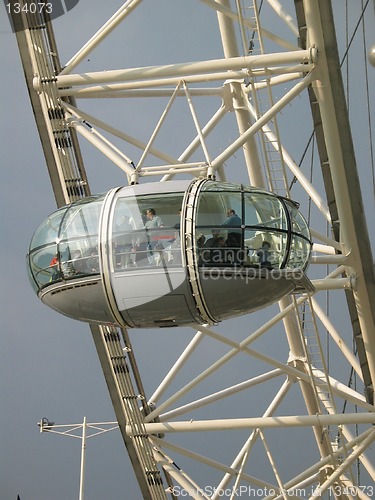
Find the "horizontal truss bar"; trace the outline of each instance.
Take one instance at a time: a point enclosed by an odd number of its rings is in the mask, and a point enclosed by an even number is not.
[[[75,87],[65,88],[60,88],[59,92],[61,96],[75,96],[80,98],[115,97],[151,97],[154,91],[154,97],[159,97],[166,93],[170,96],[174,89],[182,80],[189,84],[231,80],[242,81],[249,77],[249,71],[244,69],[240,71],[227,71],[211,73],[201,73],[197,75],[187,75],[175,77],[163,78],[158,78],[120,83],[101,85],[90,85],[87,81],[84,88]],[[269,82],[261,81],[254,86],[258,88],[274,84],[280,84],[302,78],[307,73],[314,69],[312,64],[307,63],[302,65],[297,65],[276,67],[252,70],[252,75],[258,78],[263,77],[270,81]],[[199,95],[217,95],[221,88],[198,88],[192,89]],[[136,95],[139,92],[146,92],[147,89],[153,89],[147,94]],[[247,88],[245,93],[251,93],[251,89]],[[168,87],[159,89],[159,92],[154,90],[159,87]],[[278,75],[271,79],[271,75]],[[39,81],[35,81],[36,86]]]
[[[145,424],[145,430],[150,434],[178,432],[190,432],[234,430],[256,428],[305,427],[317,426],[324,427],[330,425],[357,424],[375,424],[375,412],[370,413],[354,413],[327,415],[309,415],[291,416],[263,417],[232,419],[222,419],[198,421],[193,420],[176,422],[152,423]],[[126,426],[128,436],[132,436],[132,432],[130,426]]]
[[[260,56],[250,56],[194,62],[181,63],[177,64],[134,68],[116,70],[57,76],[56,81],[58,87],[82,86],[97,83],[123,82],[136,80],[173,77],[178,77],[182,78],[188,75],[195,75],[209,72],[247,69],[248,74],[257,73],[257,70],[266,68],[268,72],[273,69],[268,67],[279,65],[301,64],[300,71],[306,71],[305,63],[314,63],[316,57],[315,48],[304,50],[298,50],[293,52],[281,53],[264,54]],[[34,86],[37,91],[43,81],[36,77],[34,81]]]

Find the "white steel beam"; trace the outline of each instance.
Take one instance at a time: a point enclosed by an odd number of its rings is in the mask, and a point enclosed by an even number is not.
[[[220,359],[191,381],[179,390],[167,400],[160,404],[158,408],[149,413],[145,418],[145,422],[150,422],[155,418],[159,417],[162,412],[180,398],[186,394],[194,387],[204,380],[217,369],[221,366],[232,356],[239,350],[232,351],[227,355]],[[307,383],[311,382],[309,375],[305,372],[263,354],[248,348],[244,346],[243,352],[281,370],[295,380],[300,380]],[[333,378],[329,376],[329,382],[332,390],[336,395],[370,411],[374,410],[373,406],[365,401],[365,398],[346,386],[338,382]],[[317,377],[315,383],[321,387],[326,389],[327,385],[325,374],[321,373],[321,378]],[[314,371],[319,375],[319,370]]]
[[[375,424],[375,412],[369,413],[353,413],[326,415],[305,415],[249,418],[231,419],[221,419],[200,421],[196,420],[153,423],[145,423],[145,430],[150,434],[181,432],[219,431],[228,430],[234,430],[258,428],[261,429],[269,428],[317,426],[322,427],[332,425],[355,424]],[[130,426],[126,426],[127,434],[132,437],[132,430]],[[372,440],[375,440],[375,429],[372,434]]]
[[[244,134],[237,139],[225,150],[213,160],[212,165],[214,168],[218,168],[226,161],[240,148],[245,144],[247,140],[262,128],[266,123],[286,106],[290,102],[311,84],[314,78],[313,74],[314,70],[310,71],[302,81],[298,83],[282,97],[251,126],[247,130]]]
[[[313,48],[306,50],[297,50],[293,52],[269,54],[265,54],[261,56],[248,56],[183,63],[167,65],[104,71],[68,75],[56,76],[57,87],[78,86],[83,86],[94,83],[101,84],[132,81],[136,80],[178,77],[184,79],[188,75],[192,75],[204,74],[208,72],[212,73],[230,70],[242,70],[246,68],[249,74],[255,72],[259,69],[267,68],[267,71],[272,71],[272,66],[297,64],[301,64],[300,71],[304,71],[304,67],[305,63],[315,63],[315,52]],[[34,87],[37,91],[42,83],[37,76],[34,80]]]
[[[255,443],[259,435],[259,429],[254,429],[233,461],[231,467],[236,469],[241,467],[241,478],[244,479],[244,465],[248,458],[251,450]],[[284,399],[291,387],[292,383],[291,379],[286,379],[280,388],[278,392],[264,413],[262,418],[272,416],[277,409],[280,404]],[[227,473],[217,487],[223,490],[231,479],[231,475]]]
[[[314,493],[309,499],[314,500],[321,497],[323,493],[327,491],[330,486],[335,485],[335,483],[356,459],[374,442],[375,436],[375,430],[370,435],[365,438],[352,453],[337,469],[333,471],[323,483],[319,485],[319,486]]]
[[[163,448],[169,449],[179,454],[179,455],[188,457],[198,462],[209,466],[228,475],[230,479],[238,474],[238,470],[232,467],[226,465],[213,459],[194,452],[186,448],[177,445],[164,439],[161,439],[152,434],[150,441],[159,445]],[[274,488],[274,484],[250,475],[246,473],[242,473],[242,479],[247,482],[263,488],[269,489]]]
[[[141,157],[137,163],[136,170],[138,172],[141,170],[143,163],[152,146],[155,139],[164,121],[176,98],[178,92],[180,88],[180,83],[174,91],[168,102],[166,107],[163,112],[147,144],[142,153]]]
[[[240,136],[244,135],[253,121],[247,106],[248,97],[243,90],[242,82],[235,80],[227,80],[227,85],[231,101],[230,105],[233,109],[236,116],[238,129]],[[254,136],[250,135],[242,145],[244,157],[248,172],[250,184],[260,188],[265,188],[265,184],[256,142]],[[225,57],[228,59],[237,57],[240,55],[237,44],[233,20],[218,12],[218,20]],[[229,9],[231,3],[227,0],[219,0],[220,4]]]
[[[94,48],[99,44],[122,22],[124,18],[128,16],[143,0],[127,0],[116,12],[97,32],[65,65],[60,74],[61,75],[71,73],[72,70],[89,55]]]
[[[314,311],[342,353],[356,372],[359,378],[363,380],[363,376],[360,365],[357,359],[349,347],[345,343],[334,326],[331,321],[328,317],[324,312],[317,301],[312,297],[312,302]]]
[[[306,177],[289,154],[284,147],[281,146],[281,154],[285,163],[307,193],[328,222],[331,222],[331,216],[328,207],[323,199],[312,184]],[[278,143],[275,134],[266,123],[262,128],[262,129],[270,144],[278,151]],[[247,104],[253,117],[256,118],[256,113],[254,108],[249,101]]]
[[[291,15],[286,12],[281,4],[278,0],[267,0],[271,7],[273,8],[280,18],[289,28],[296,38],[298,38],[299,34],[298,29]]]
[[[162,395],[173,381],[177,374],[182,368],[185,364],[191,355],[199,345],[201,341],[204,337],[204,332],[198,331],[194,336],[172,367],[168,372],[166,376],[159,386],[151,396],[149,399],[150,403],[155,403],[159,400]]]
[[[108,158],[116,165],[127,174],[130,178],[134,173],[135,168],[131,164],[121,153],[102,139],[99,135],[95,134],[93,128],[90,129],[77,120],[73,118],[68,118],[67,122],[72,127]]]
[[[205,499],[206,500],[210,500],[210,497],[207,496],[202,488],[188,476],[186,472],[180,468],[176,466],[175,462],[165,454],[165,452],[159,447],[154,444],[153,446],[154,454],[155,458],[160,466],[182,487],[184,492],[189,494],[189,497],[195,500]],[[165,491],[173,493],[174,488],[170,488]]]
[[[352,294],[357,312],[352,322],[359,322],[360,332],[354,327],[357,342],[363,349],[361,364],[368,367],[370,380],[365,380],[369,400],[373,399],[375,372],[375,311],[373,305],[375,301],[375,271],[363,206],[354,151],[345,101],[345,96],[338,61],[337,46],[334,30],[329,28],[333,25],[331,2],[310,0],[304,0],[303,4],[308,37],[307,43],[316,46],[319,52],[319,64],[317,70],[317,77],[313,83],[313,89],[319,108],[320,117],[318,119],[323,129],[326,156],[321,159],[332,180],[335,204],[337,208],[340,240],[344,247],[344,252],[350,256],[349,264],[351,273],[357,278]]]
[[[277,369],[255,377],[251,379],[221,390],[211,394],[210,395],[191,402],[175,409],[160,415],[160,420],[165,421],[193,410],[204,406],[211,403],[231,396],[241,391],[248,389],[257,385],[273,379],[278,376],[285,374],[281,369]]]
[[[343,247],[341,243],[335,240],[334,239],[323,234],[313,228],[310,228],[310,232],[313,237],[329,246],[330,247],[332,247],[340,252],[344,251],[343,250]],[[319,247],[320,246],[315,243],[313,244],[318,246],[317,247],[318,249]],[[324,251],[326,253],[327,253],[325,249]],[[331,253],[335,253],[334,251]],[[322,250],[317,250],[320,251]]]
[[[125,133],[103,121],[98,119],[84,111],[78,109],[70,104],[64,103],[64,107],[69,111],[71,115],[79,119],[80,120],[84,120],[91,124],[96,126],[125,141],[142,150],[146,147],[146,143],[143,142]],[[152,155],[169,164],[174,164],[179,163],[177,159],[151,147],[150,152]]]
[[[342,289],[353,290],[356,281],[354,277],[347,278],[336,278],[326,279],[328,278],[311,280],[316,291],[329,290],[338,290]]]
[[[158,78],[152,78],[120,83],[101,85],[97,85],[87,81],[84,87],[79,87],[59,88],[59,93],[60,97],[71,96],[82,98],[115,97],[161,97],[171,95],[172,90],[167,87],[176,87],[182,79],[188,84],[229,80],[245,80],[249,75],[249,70],[245,69],[236,71],[225,71],[210,73],[189,74],[181,76]],[[313,64],[308,63],[301,65],[285,66],[265,68],[256,70],[257,77],[271,77],[271,75],[280,75],[274,77],[275,83],[282,83],[285,81],[292,81],[300,78],[305,74],[312,70]],[[220,95],[222,88],[210,88],[206,87],[192,89],[198,95]],[[260,87],[264,86],[264,83],[258,82]],[[38,81],[34,81],[34,85],[38,85]],[[146,93],[146,89],[153,89]],[[144,93],[140,93],[143,89]]]
[[[204,3],[218,12],[219,12],[231,19],[238,21],[238,16],[236,12],[234,12],[223,5],[216,0],[199,0]],[[267,30],[263,29],[262,34],[282,47],[286,49],[291,51],[295,51],[298,47],[294,45],[288,41],[278,36],[274,33]],[[256,29],[255,24],[251,20],[247,19],[243,19],[244,25],[251,29]]]
[[[200,331],[221,342],[232,347],[232,350],[218,360],[196,377],[188,384],[167,400],[162,403],[158,408],[145,417],[145,421],[150,421],[157,416],[159,416],[162,411],[169,406],[181,396],[212,374],[237,354],[242,351],[249,354],[254,355],[256,351],[250,351],[248,346],[258,338],[270,328],[282,320],[287,314],[293,310],[293,303],[289,307],[280,312],[240,343],[234,341],[229,338],[214,331],[205,326],[200,326]],[[290,370],[289,373],[298,376],[300,372],[290,367],[286,367],[283,363],[276,362],[275,366],[283,370]],[[303,303],[307,298],[301,297],[297,299],[297,303]],[[272,359],[267,357],[268,360]]]
[[[284,487],[286,490],[296,488],[304,484],[306,485],[313,484],[314,480],[314,474],[319,473],[319,476],[321,471],[324,467],[329,466],[332,459],[340,456],[345,450],[343,446],[340,446],[337,450],[333,452],[332,456],[324,457],[318,462],[309,467],[299,474],[284,484]],[[373,429],[368,429],[356,437],[345,445],[345,448],[348,450],[356,447],[360,443],[366,439],[374,433]],[[263,500],[270,500],[276,497],[267,497]],[[318,480],[320,481],[320,476]]]

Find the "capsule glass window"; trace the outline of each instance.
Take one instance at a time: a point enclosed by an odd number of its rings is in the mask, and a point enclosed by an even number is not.
[[[97,252],[99,219],[101,207],[103,202],[103,196],[90,197],[71,205],[64,207],[53,214],[36,230],[32,239],[28,256],[29,262],[29,274],[32,285],[37,291],[51,283],[75,277],[99,273],[99,264]]]
[[[218,182],[207,182],[202,187],[197,205],[195,235],[195,247],[199,266],[228,265],[238,265],[261,268],[275,269],[305,267],[308,261],[310,244],[309,231],[306,222],[298,211],[294,203],[280,198],[268,192],[241,185],[228,184],[224,185]]]
[[[112,268],[116,273],[136,268],[147,268],[151,266],[169,265],[167,266],[181,265],[181,250],[180,223],[183,194],[172,194],[167,193],[162,196],[148,195],[122,197],[117,200],[114,211],[110,245],[112,250]]]

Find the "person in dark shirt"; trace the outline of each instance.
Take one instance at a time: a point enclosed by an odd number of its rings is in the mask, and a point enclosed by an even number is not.
[[[223,224],[223,226],[228,228],[227,240],[225,244],[227,248],[236,249],[241,249],[242,231],[241,226],[242,222],[240,217],[236,213],[234,209],[228,208],[227,213],[227,220]],[[228,252],[228,257],[231,255],[232,264],[240,263],[241,257],[241,250],[233,250],[230,252]]]
[[[270,249],[271,245],[268,241],[264,240],[261,247],[257,252],[257,254],[261,268],[263,268],[272,269],[272,265],[270,261]]]

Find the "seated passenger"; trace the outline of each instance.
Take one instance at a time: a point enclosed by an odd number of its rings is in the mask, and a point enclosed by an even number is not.
[[[86,271],[91,274],[92,273],[98,273],[99,271],[99,264],[98,253],[96,249],[92,248],[89,252],[89,257],[87,258],[87,262]]]
[[[82,254],[80,250],[75,250],[73,253],[72,259],[72,263],[75,270],[78,274],[80,274],[85,273],[86,269],[85,263],[85,259],[82,259]]]
[[[67,261],[62,261],[61,265],[62,275],[65,279],[68,278],[72,278],[76,273],[76,271],[71,260],[65,260]]]
[[[212,249],[219,246],[219,239],[220,231],[217,229],[212,229],[211,231],[212,237],[205,241],[201,253],[201,259],[202,265],[204,265],[208,263],[212,263]]]
[[[271,245],[268,241],[264,240],[261,247],[257,252],[257,256],[259,257],[259,261],[261,268],[263,268],[272,269],[272,265],[270,261],[270,249]]]
[[[220,235],[217,239],[217,244],[216,246],[211,248],[210,262],[214,264],[222,264],[227,263],[227,258],[225,246],[225,238],[221,236]]]
[[[56,253],[50,262],[49,266],[50,266],[52,274],[51,279],[51,281],[54,281],[59,279],[60,277],[61,279],[60,260],[59,253]]]
[[[200,234],[197,239],[197,245],[199,249],[203,248],[203,247],[205,243],[206,239],[204,235],[205,234]]]

